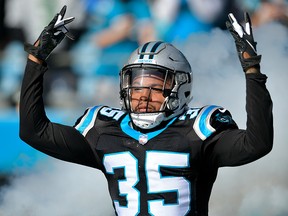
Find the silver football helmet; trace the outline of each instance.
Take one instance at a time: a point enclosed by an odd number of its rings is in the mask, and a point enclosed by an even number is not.
[[[120,96],[123,108],[128,111],[133,122],[136,126],[142,129],[150,129],[156,127],[162,122],[170,119],[178,115],[182,114],[185,109],[192,98],[192,74],[191,67],[185,56],[171,44],[159,41],[149,42],[141,46],[132,53],[126,65],[122,69],[120,73]],[[149,92],[145,111],[133,110],[132,103],[132,93],[141,90]],[[164,100],[159,110],[153,110],[149,109],[149,100],[152,92],[162,92]],[[135,79],[139,80],[139,77],[148,77],[163,81],[163,85],[155,87],[151,86],[143,86],[141,81],[134,82]]]

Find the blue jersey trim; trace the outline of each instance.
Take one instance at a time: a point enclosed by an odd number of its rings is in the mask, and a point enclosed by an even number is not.
[[[120,126],[122,130],[124,133],[138,141],[140,136],[141,136],[144,134],[140,132],[135,130],[129,126],[129,123],[131,120],[129,116],[130,115],[126,115],[124,119],[121,122]],[[172,124],[177,118],[176,117],[171,120],[170,121],[165,127],[159,130],[153,131],[155,132],[150,132],[146,134],[145,135],[147,135],[147,139],[148,141],[153,138],[160,134],[162,132],[166,129],[168,128],[168,126]]]
[[[212,114],[216,109],[221,108],[218,106],[213,105],[205,107],[200,111],[200,112],[196,119],[193,127],[198,136],[203,140],[204,140],[212,134],[215,130],[210,124],[210,118]]]
[[[199,126],[200,130],[202,133],[203,134],[207,137],[211,135],[213,131],[207,127],[207,126],[209,122],[206,122],[207,116],[209,115],[210,111],[214,109],[217,106],[209,106],[202,114],[199,121]]]
[[[76,126],[76,129],[82,134],[83,134],[85,130],[90,124],[93,118],[95,113],[100,106],[94,106],[93,108],[89,109],[89,110],[86,117],[85,117],[84,121],[79,123],[80,124]]]

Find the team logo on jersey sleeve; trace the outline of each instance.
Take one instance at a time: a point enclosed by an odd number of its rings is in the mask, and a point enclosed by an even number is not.
[[[215,110],[216,110],[222,107],[212,105],[211,106],[207,106],[202,109],[196,119],[193,126],[195,132],[199,137],[202,140],[204,140],[217,130],[214,130],[216,129],[212,127],[210,123],[211,116]]]

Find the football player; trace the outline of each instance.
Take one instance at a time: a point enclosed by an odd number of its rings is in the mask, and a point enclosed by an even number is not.
[[[218,168],[225,166],[237,166],[249,163],[258,159],[265,155],[272,149],[273,135],[272,101],[265,85],[267,77],[259,71],[261,56],[257,54],[256,47],[248,14],[246,14],[244,26],[240,25],[232,14],[229,14],[228,28],[234,38],[246,81],[246,97],[247,129],[239,129],[228,110],[219,106],[209,105],[199,108],[187,107],[191,100],[192,74],[191,68],[185,56],[171,44],[160,41],[148,42],[134,51],[120,73],[120,96],[123,106],[118,109],[106,106],[93,106],[87,109],[73,127],[52,122],[46,117],[42,96],[44,75],[47,71],[46,60],[52,51],[66,36],[71,37],[66,27],[74,18],[64,18],[66,7],[64,7],[43,31],[34,44],[25,44],[25,50],[29,53],[21,90],[20,109],[20,138],[36,149],[58,159],[99,169],[103,172],[108,182],[110,195],[117,215],[125,216],[146,215],[171,215],[175,216],[186,215],[208,215],[208,203],[213,184],[217,175]]]

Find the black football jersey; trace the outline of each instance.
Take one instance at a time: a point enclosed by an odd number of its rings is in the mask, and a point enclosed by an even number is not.
[[[112,200],[117,214],[123,216],[138,215],[142,216],[151,215],[180,216],[184,215],[201,216],[208,215],[208,203],[212,187],[216,177],[218,168],[224,166],[238,166],[254,161],[265,155],[272,149],[273,139],[273,128],[272,101],[265,84],[267,77],[262,73],[246,74],[246,96],[247,126],[245,130],[238,129],[229,112],[219,106],[207,106],[200,108],[190,108],[181,115],[171,119],[152,131],[140,132],[131,127],[129,114],[122,110],[104,106],[91,107],[79,118],[74,127],[56,123],[50,121],[45,112],[42,94],[43,90],[43,77],[47,67],[28,60],[26,67],[21,89],[19,112],[20,112],[20,138],[34,148],[42,152],[58,159],[99,169],[103,172],[107,179]],[[79,186],[86,183],[79,182]]]
[[[206,213],[210,191],[206,188],[211,188],[217,171],[217,166],[211,166],[207,160],[205,152],[209,144],[204,141],[224,129],[237,128],[228,111],[216,106],[209,106],[201,108],[189,109],[183,115],[174,118],[167,122],[166,126],[158,130],[148,133],[142,133],[132,128],[129,115],[125,112],[115,108],[95,106],[87,110],[85,114],[74,127],[84,135],[99,159],[98,168],[102,170],[108,181],[109,189],[116,211],[120,215],[195,215],[199,212]],[[196,200],[201,204],[198,207]],[[201,184],[207,184],[204,188]]]

